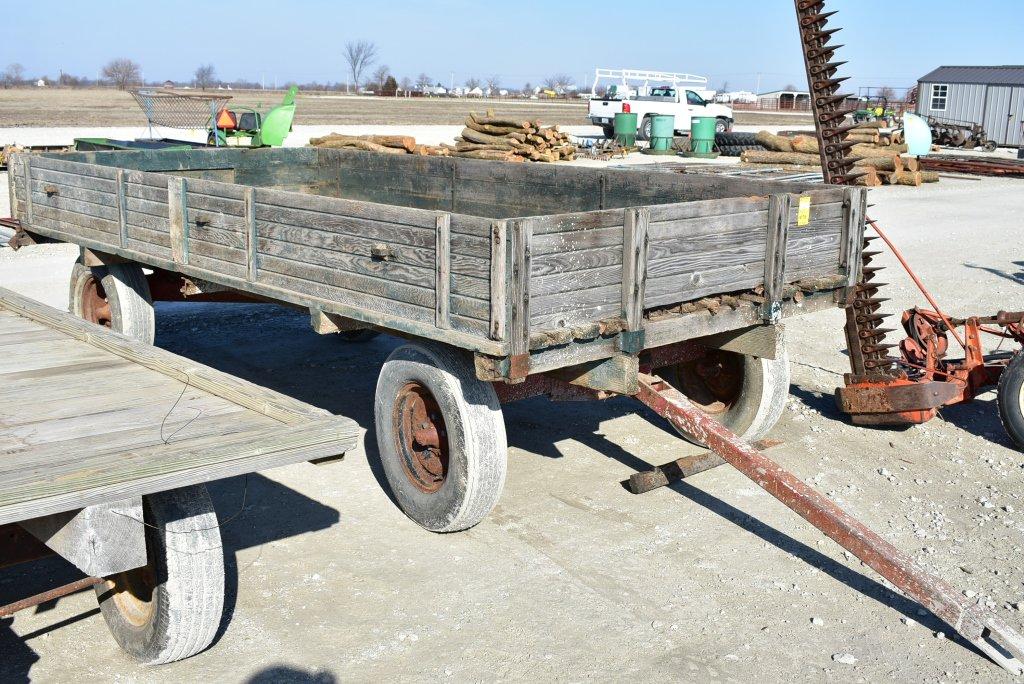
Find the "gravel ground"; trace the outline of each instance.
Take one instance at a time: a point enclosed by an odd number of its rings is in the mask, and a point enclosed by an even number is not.
[[[393,507],[370,463],[375,451],[371,409],[376,367],[399,342],[383,336],[361,347],[314,335],[300,313],[261,305],[158,305],[158,345],[353,418],[369,433],[344,462],[323,468],[305,464],[217,483],[211,488],[222,519],[242,511],[223,531],[228,563],[230,617],[216,646],[189,661],[147,670],[132,665],[108,638],[91,593],[77,594],[0,622],[0,670],[5,681],[220,681],[511,680],[944,681],[1014,681],[955,637],[951,629],[892,591],[890,585],[727,466],[637,498],[619,484],[635,470],[696,452],[665,431],[657,418],[622,399],[596,404],[559,404],[537,399],[505,407],[510,465],[504,497],[490,517],[466,533],[438,536],[423,531]],[[935,573],[979,597],[1017,629],[1024,630],[1024,456],[1012,448],[997,419],[994,392],[966,406],[950,408],[929,424],[901,431],[851,427],[835,409],[830,396],[846,368],[840,310],[790,321],[787,332],[793,365],[792,397],[773,436],[785,441],[770,454]],[[1024,309],[1024,258],[1019,249],[1024,210],[1024,184],[1018,181],[944,179],[936,185],[872,189],[873,214],[887,227],[952,314]],[[0,249],[0,284],[57,306],[66,306],[67,276],[75,251],[67,246],[43,246],[17,252]],[[0,604],[75,576],[65,565],[54,560],[26,570],[0,572]],[[906,276],[890,269],[887,310],[895,312],[920,302]]]

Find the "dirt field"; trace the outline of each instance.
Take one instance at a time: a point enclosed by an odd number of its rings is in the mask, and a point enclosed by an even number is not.
[[[469,112],[492,108],[501,112],[513,112],[519,117],[541,120],[544,124],[579,125],[586,124],[587,103],[582,101],[498,100],[476,100],[445,98],[386,98],[346,96],[342,94],[300,94],[297,100],[296,124],[311,125],[345,124],[356,125],[460,125]],[[36,126],[121,126],[144,125],[147,120],[129,93],[108,89],[13,88],[0,91],[0,127]],[[232,91],[232,104],[266,110],[280,102],[283,93],[270,91]],[[737,123],[805,123],[811,120],[801,115],[739,112]]]
[[[401,341],[385,336],[359,347],[313,334],[303,313],[264,305],[157,305],[157,345],[355,419],[366,431],[362,447],[333,466],[298,465],[217,483],[210,488],[222,519],[242,513],[222,530],[227,557],[229,615],[218,643],[192,660],[152,669],[134,667],[109,639],[90,590],[0,621],[0,681],[255,682],[571,680],[927,682],[952,681],[1017,682],[954,636],[951,631],[735,471],[725,466],[644,496],[632,496],[619,484],[634,471],[697,452],[628,400],[575,404],[532,400],[505,407],[510,470],[501,503],[481,524],[464,534],[432,535],[406,519],[387,497],[376,467],[372,407],[377,367]],[[790,320],[787,331],[793,378],[787,410],[771,436],[785,441],[769,453],[914,558],[922,566],[987,603],[1014,628],[1024,629],[1024,455],[1012,448],[998,421],[993,391],[923,426],[897,431],[853,427],[835,408],[831,395],[847,367],[840,310]],[[1024,264],[1019,250],[1024,184],[1011,179],[947,179],[921,188],[885,187],[871,190],[872,208],[952,315],[1024,309]],[[66,307],[68,274],[76,249],[63,245],[0,251],[0,284],[59,307]],[[0,604],[77,577],[66,564],[55,560],[33,568],[0,572]],[[921,303],[914,288],[885,255],[888,313]],[[6,192],[0,192],[0,215],[6,215]]]

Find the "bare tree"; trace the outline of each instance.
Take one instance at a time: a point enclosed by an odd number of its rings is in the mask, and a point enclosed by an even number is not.
[[[791,83],[787,83],[783,88],[782,90],[788,92],[795,92],[797,91],[797,87],[793,84]]]
[[[473,90],[481,86],[481,81],[474,77],[469,77],[465,82],[465,88],[468,90]]]
[[[24,67],[19,63],[13,63],[8,65],[4,72],[0,76],[0,81],[5,89],[20,84],[24,78]]]
[[[424,90],[431,85],[432,81],[429,75],[425,73],[421,73],[417,76],[416,83],[416,87],[421,90]]]
[[[557,73],[544,80],[544,84],[548,89],[553,90],[559,93],[564,92],[565,89],[574,84],[574,79],[567,74],[561,73]]]
[[[492,95],[497,93],[501,86],[501,77],[498,75],[493,75],[485,78],[486,88],[490,90]]]
[[[891,101],[896,99],[896,91],[891,87],[886,86],[881,88],[878,92],[878,96],[887,100],[887,101]]]
[[[407,76],[401,78],[400,84],[400,88],[403,93],[409,93],[413,88],[413,84],[412,79]]]
[[[141,78],[141,68],[139,64],[127,58],[117,58],[109,62],[103,67],[102,74],[104,78],[114,83],[119,90],[125,90],[132,85],[138,83]]]
[[[374,71],[373,78],[376,87],[375,90],[379,93],[383,91],[385,81],[387,80],[390,75],[390,71],[388,65],[381,65]]]
[[[726,80],[721,85],[720,90],[724,92],[728,92],[729,90],[730,83]]]
[[[374,43],[362,40],[357,41],[351,41],[346,43],[344,56],[348,64],[353,83],[357,90],[361,81],[363,73],[375,62],[378,55],[378,49]]]
[[[194,79],[196,87],[204,90],[216,84],[215,68],[211,63],[204,65],[200,65],[196,70],[194,74]]]
[[[530,82],[526,82],[521,90],[524,95],[532,95],[534,87]]]

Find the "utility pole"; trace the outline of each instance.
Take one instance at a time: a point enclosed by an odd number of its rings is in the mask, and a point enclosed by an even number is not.
[[[449,94],[451,94],[454,89],[454,72],[450,72],[450,81]]]
[[[760,90],[761,74],[759,71],[757,74],[757,78],[755,90],[755,95],[759,95],[760,94]]]

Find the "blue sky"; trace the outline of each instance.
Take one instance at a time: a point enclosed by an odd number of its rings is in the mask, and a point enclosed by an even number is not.
[[[27,75],[56,77],[60,70],[95,77],[106,60],[123,55],[142,64],[146,80],[187,80],[200,63],[214,63],[219,78],[301,82],[345,80],[347,71],[342,52],[345,41],[362,38],[377,43],[381,59],[398,77],[426,73],[444,85],[464,83],[467,78],[500,75],[502,84],[518,87],[556,73],[568,73],[581,83],[598,66],[680,71],[711,76],[713,87],[753,90],[759,79],[762,92],[803,79],[792,0],[730,1],[593,0],[560,2],[439,0],[431,2],[330,2],[314,0],[160,0],[56,2],[8,2],[2,11],[4,39],[0,48],[0,68],[14,61],[24,65]],[[855,77],[852,86],[910,86],[924,73],[941,64],[1024,64],[1024,3],[1020,0],[831,0],[828,8],[839,10],[845,74]]]

